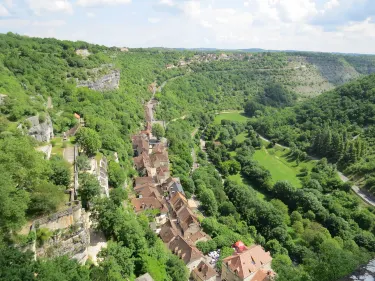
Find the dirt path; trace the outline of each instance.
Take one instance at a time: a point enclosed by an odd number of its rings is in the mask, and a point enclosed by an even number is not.
[[[361,190],[358,186],[354,185],[353,184],[352,189],[358,196],[359,196],[367,203],[375,207],[375,201],[365,192]],[[351,180],[339,171],[337,172],[340,178],[343,182],[347,182]]]
[[[68,147],[64,149],[63,154],[64,159],[70,163],[71,164],[73,164],[75,159],[74,158],[74,147]]]

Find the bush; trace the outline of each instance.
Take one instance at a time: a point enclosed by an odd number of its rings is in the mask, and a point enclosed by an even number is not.
[[[45,242],[49,240],[52,236],[53,234],[52,230],[51,232],[48,228],[42,228],[38,229],[36,234],[36,238],[38,245],[39,246],[43,246]]]
[[[39,120],[39,123],[43,123],[46,122],[46,114],[44,113],[40,113],[38,116]]]

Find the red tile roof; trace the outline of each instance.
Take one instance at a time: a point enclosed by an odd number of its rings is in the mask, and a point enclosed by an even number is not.
[[[270,252],[265,252],[263,248],[259,245],[254,245],[245,251],[236,253],[222,260],[229,267],[232,272],[236,272],[239,277],[243,279],[247,277],[253,273],[261,269],[264,265],[269,264],[272,260],[272,256],[271,258]]]

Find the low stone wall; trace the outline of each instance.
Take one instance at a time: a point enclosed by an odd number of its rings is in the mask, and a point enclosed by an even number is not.
[[[72,206],[64,210],[50,215],[36,220],[32,223],[31,230],[34,230],[38,228],[47,228],[51,230],[54,230],[66,228],[72,225],[81,220],[82,212],[82,207],[80,201],[74,201]]]

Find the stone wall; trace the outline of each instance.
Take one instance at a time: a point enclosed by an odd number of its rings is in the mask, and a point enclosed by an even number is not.
[[[98,172],[98,179],[100,184],[102,188],[102,193],[101,191],[102,196],[104,196],[109,197],[109,193],[108,174],[108,163],[106,157],[102,157],[102,159],[100,160]]]
[[[85,262],[87,258],[87,249],[90,244],[90,236],[88,219],[86,214],[79,201],[74,201],[72,206],[64,210],[43,218],[34,221],[31,227],[31,231],[37,231],[38,228],[46,228],[53,232],[53,236],[47,241],[46,241],[41,245],[35,247],[35,253],[36,257],[55,257],[65,255],[77,259],[81,262]]]

